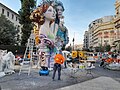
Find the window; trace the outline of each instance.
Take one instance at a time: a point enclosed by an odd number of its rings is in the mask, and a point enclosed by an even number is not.
[[[109,36],[107,35],[105,35],[104,38],[109,38]]]
[[[114,33],[114,31],[110,31],[110,33]]]
[[[2,14],[4,14],[4,9],[2,9]]]
[[[104,34],[108,34],[108,32],[104,32]]]
[[[16,22],[18,18],[16,16]]]
[[[7,12],[7,17],[9,17],[9,12]]]
[[[119,14],[119,10],[117,8],[116,13],[117,16]]]
[[[14,15],[12,13],[12,19],[14,19]]]

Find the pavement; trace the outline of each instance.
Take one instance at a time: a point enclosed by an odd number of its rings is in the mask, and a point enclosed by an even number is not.
[[[89,80],[97,77],[93,72],[94,77],[91,75],[86,75],[86,72],[83,70],[84,71],[80,70],[76,70],[78,71],[66,69],[62,69],[61,78],[61,80],[57,80],[57,71],[56,74],[55,81],[52,80],[52,75],[53,71],[50,71],[49,75],[47,76],[40,76],[38,73],[39,70],[35,69],[37,70],[31,70],[31,72],[29,76],[28,76],[26,72],[22,72],[19,76],[18,72],[17,72],[14,74],[2,77],[1,79],[0,77],[0,86],[2,89],[3,90],[53,90],[63,87],[68,86],[81,82]]]
[[[52,71],[49,72],[51,73],[47,76],[40,76],[38,73],[38,71],[40,70],[36,69],[31,70],[31,72],[29,76],[24,72],[19,75],[17,71],[15,74],[14,74],[2,77],[1,79],[0,77],[0,84],[1,90],[120,90],[120,75],[119,71],[115,71],[104,70],[103,72],[102,68],[96,68],[92,70],[91,74],[86,74],[86,71],[84,70],[80,70],[80,69],[76,71],[75,70],[63,69],[62,68],[61,79],[63,80],[57,80],[57,72],[56,74],[55,81],[52,80]],[[109,74],[109,75],[113,74],[113,78],[108,76],[105,76]],[[104,74],[104,75],[100,72],[102,71]],[[112,73],[107,73],[110,72]]]
[[[83,82],[84,83],[79,83],[74,85],[68,86],[58,89],[55,90],[120,90],[120,83],[117,81],[109,77],[99,77],[97,78]]]

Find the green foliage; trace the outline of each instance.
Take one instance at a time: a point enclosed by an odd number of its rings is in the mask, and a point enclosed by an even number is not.
[[[19,13],[20,17],[19,22],[20,20],[20,24],[24,27],[22,27],[22,38],[21,45],[25,45],[26,44],[29,37],[32,29],[34,29],[32,27],[32,23],[30,19],[30,15],[36,5],[36,0],[21,0],[21,6],[22,6],[18,13]]]
[[[19,46],[15,45],[17,46],[13,45],[0,45],[0,49],[10,51],[14,52],[12,53],[15,54],[19,54],[23,55],[25,51],[26,47],[24,46]]]
[[[111,48],[110,45],[106,45],[105,47],[105,51],[108,51],[106,52],[110,51]]]
[[[18,32],[14,26],[14,25],[11,21],[7,20],[7,18],[3,15],[1,15],[0,18],[0,45],[12,45],[16,44],[16,38],[15,38]]]
[[[103,45],[105,46],[100,45],[99,47],[95,47],[95,51],[98,52],[109,52],[111,48],[110,45]]]

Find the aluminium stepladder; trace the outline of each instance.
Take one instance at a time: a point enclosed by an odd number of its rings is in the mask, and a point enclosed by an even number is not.
[[[33,56],[33,50],[35,43],[35,38],[34,33],[31,33],[30,37],[29,37],[27,45],[24,56],[23,60],[20,67],[19,75],[23,72],[27,72],[28,74],[29,76],[30,74],[30,72],[32,67],[33,61],[32,62]],[[28,57],[28,55],[29,55],[29,56]]]

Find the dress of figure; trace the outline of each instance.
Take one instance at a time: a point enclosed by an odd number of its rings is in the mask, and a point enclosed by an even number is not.
[[[62,26],[62,28],[59,26],[57,34],[57,38],[61,38],[60,39],[63,43],[63,45],[64,49],[67,43],[68,45],[68,40],[69,42],[68,37],[68,31],[66,27],[64,26]]]

